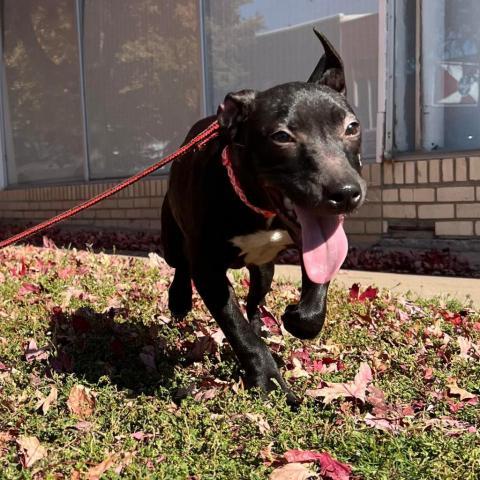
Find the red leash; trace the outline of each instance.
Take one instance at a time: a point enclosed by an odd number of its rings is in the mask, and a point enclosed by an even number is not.
[[[200,149],[211,140],[219,135],[218,130],[220,127],[217,121],[215,121],[186,144],[173,153],[156,163],[115,186],[110,188],[93,198],[51,218],[5,240],[0,242],[0,249],[8,246],[42,231],[56,224],[85,210],[124,189],[188,152],[196,148]]]

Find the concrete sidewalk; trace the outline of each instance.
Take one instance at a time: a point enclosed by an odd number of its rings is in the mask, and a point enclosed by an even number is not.
[[[357,283],[364,287],[371,285],[382,288],[387,288],[393,292],[404,293],[411,292],[414,299],[419,297],[426,298],[434,297],[455,298],[463,302],[471,303],[476,308],[480,308],[480,279],[471,279],[456,277],[450,277],[428,276],[348,270],[341,270],[335,278],[334,282],[349,289],[353,283]],[[275,265],[275,279],[287,279],[291,281],[301,281],[300,267],[288,265]]]

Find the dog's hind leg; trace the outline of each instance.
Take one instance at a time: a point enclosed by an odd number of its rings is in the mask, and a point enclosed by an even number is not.
[[[172,214],[169,203],[167,193],[162,208],[162,228],[161,235],[165,260],[171,266],[175,268],[174,278],[169,289],[169,298],[168,303],[170,311],[173,317],[177,319],[181,319],[185,317],[192,308],[192,290],[190,270],[188,262],[185,253],[184,240],[183,235]]]
[[[190,273],[188,266],[183,265],[181,266],[177,266],[172,283],[169,288],[168,299],[168,304],[172,317],[179,320],[184,318],[192,308],[192,289]]]
[[[274,272],[274,263],[272,262],[259,266],[255,265],[247,265],[250,276],[250,285],[247,300],[247,307],[246,305],[247,316],[253,329],[257,335],[263,336],[262,327],[263,323],[261,317],[258,307],[265,304],[265,296],[270,290]]]

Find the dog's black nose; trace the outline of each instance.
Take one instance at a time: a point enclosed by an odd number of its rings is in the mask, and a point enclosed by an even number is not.
[[[329,190],[326,194],[326,199],[329,206],[342,211],[350,211],[357,207],[361,200],[361,190],[359,186],[354,184],[349,184]]]

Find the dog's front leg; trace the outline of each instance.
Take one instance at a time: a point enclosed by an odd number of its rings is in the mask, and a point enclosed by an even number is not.
[[[329,283],[321,284],[313,283],[308,277],[302,264],[302,279],[301,298],[298,304],[288,306],[282,318],[286,330],[294,336],[301,339],[313,339],[319,334],[323,326],[325,320],[327,295]]]
[[[297,404],[298,400],[285,383],[268,347],[252,328],[241,312],[236,296],[224,270],[220,269],[212,269],[211,265],[193,269],[193,277],[196,288],[213,316],[225,334],[246,374],[246,382],[248,387],[258,387],[267,392],[279,387],[287,394],[287,401],[292,404]]]

